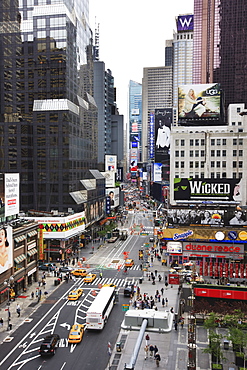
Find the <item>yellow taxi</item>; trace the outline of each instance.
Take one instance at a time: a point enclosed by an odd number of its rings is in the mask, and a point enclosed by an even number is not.
[[[125,263],[125,267],[130,267],[134,266],[134,260],[132,259],[126,259]]]
[[[84,282],[86,283],[90,283],[93,282],[96,278],[96,274],[89,274],[84,278]]]
[[[73,290],[69,293],[68,298],[68,300],[76,300],[82,295],[83,291],[82,289],[76,289],[78,290]]]
[[[84,330],[84,325],[80,324],[74,324],[71,329],[69,334],[68,341],[70,343],[77,343],[81,342],[82,338],[83,338]]]
[[[116,287],[116,285],[112,284],[104,284],[103,287]]]
[[[87,271],[84,269],[78,269],[71,271],[71,274],[77,277],[85,277],[87,275]]]

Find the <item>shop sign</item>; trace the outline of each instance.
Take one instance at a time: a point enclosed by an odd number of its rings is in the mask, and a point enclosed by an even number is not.
[[[34,268],[29,271],[28,271],[27,275],[29,276],[33,274],[35,271],[36,273],[37,268],[36,267]]]
[[[195,251],[199,252],[220,253],[244,253],[244,245],[242,244],[224,244],[204,243],[201,244],[197,243],[185,243],[184,241],[183,246],[183,251]]]

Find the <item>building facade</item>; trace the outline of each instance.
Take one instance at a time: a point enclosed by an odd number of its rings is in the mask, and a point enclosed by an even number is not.
[[[75,212],[83,210],[75,203],[70,193],[80,189],[80,183],[89,168],[96,168],[97,162],[97,157],[95,153],[95,142],[97,135],[87,135],[89,123],[84,120],[91,108],[95,115],[95,105],[90,93],[82,88],[83,82],[79,72],[82,65],[86,65],[89,59],[94,57],[90,54],[90,48],[92,36],[88,21],[88,0],[78,1],[70,1],[40,0],[27,2],[22,0],[3,2],[1,6],[1,20],[2,24],[0,36],[2,46],[1,63],[1,90],[0,134],[2,145],[0,160],[0,168],[2,172],[19,172],[21,179],[21,208],[24,212],[30,209],[65,212],[70,208]],[[96,124],[92,114],[90,122],[93,128]]]
[[[150,113],[154,113],[155,109],[162,108],[172,108],[172,66],[163,66],[161,67],[148,67],[143,69],[142,90],[142,138],[143,158],[143,162],[148,162],[150,159]]]
[[[247,35],[246,13],[247,9],[247,5],[245,0],[240,0],[234,3],[230,0],[194,0],[194,35],[193,58],[193,83],[220,83],[225,96],[225,106],[227,110],[229,104],[238,103],[247,103],[247,80],[246,65],[247,45],[246,41]]]

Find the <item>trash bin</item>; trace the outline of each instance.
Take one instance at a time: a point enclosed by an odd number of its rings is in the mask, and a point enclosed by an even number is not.
[[[121,342],[117,342],[116,345],[116,350],[117,352],[121,352],[122,348],[122,343]]]
[[[140,284],[142,284],[143,278],[140,278],[139,281]]]
[[[56,280],[58,279],[54,280],[54,285],[57,286],[58,284],[58,280]]]
[[[227,350],[229,349],[229,341],[228,340],[224,340],[224,349]]]

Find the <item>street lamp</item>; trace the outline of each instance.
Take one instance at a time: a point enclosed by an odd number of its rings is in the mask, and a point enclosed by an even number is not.
[[[8,315],[7,324],[8,322],[7,329],[8,330],[10,330],[10,326],[13,326],[10,323],[10,289],[12,286],[14,281],[14,277],[12,276],[11,275],[9,279],[4,281],[4,285],[7,286],[8,290],[8,300],[7,304],[8,308],[7,311]]]

